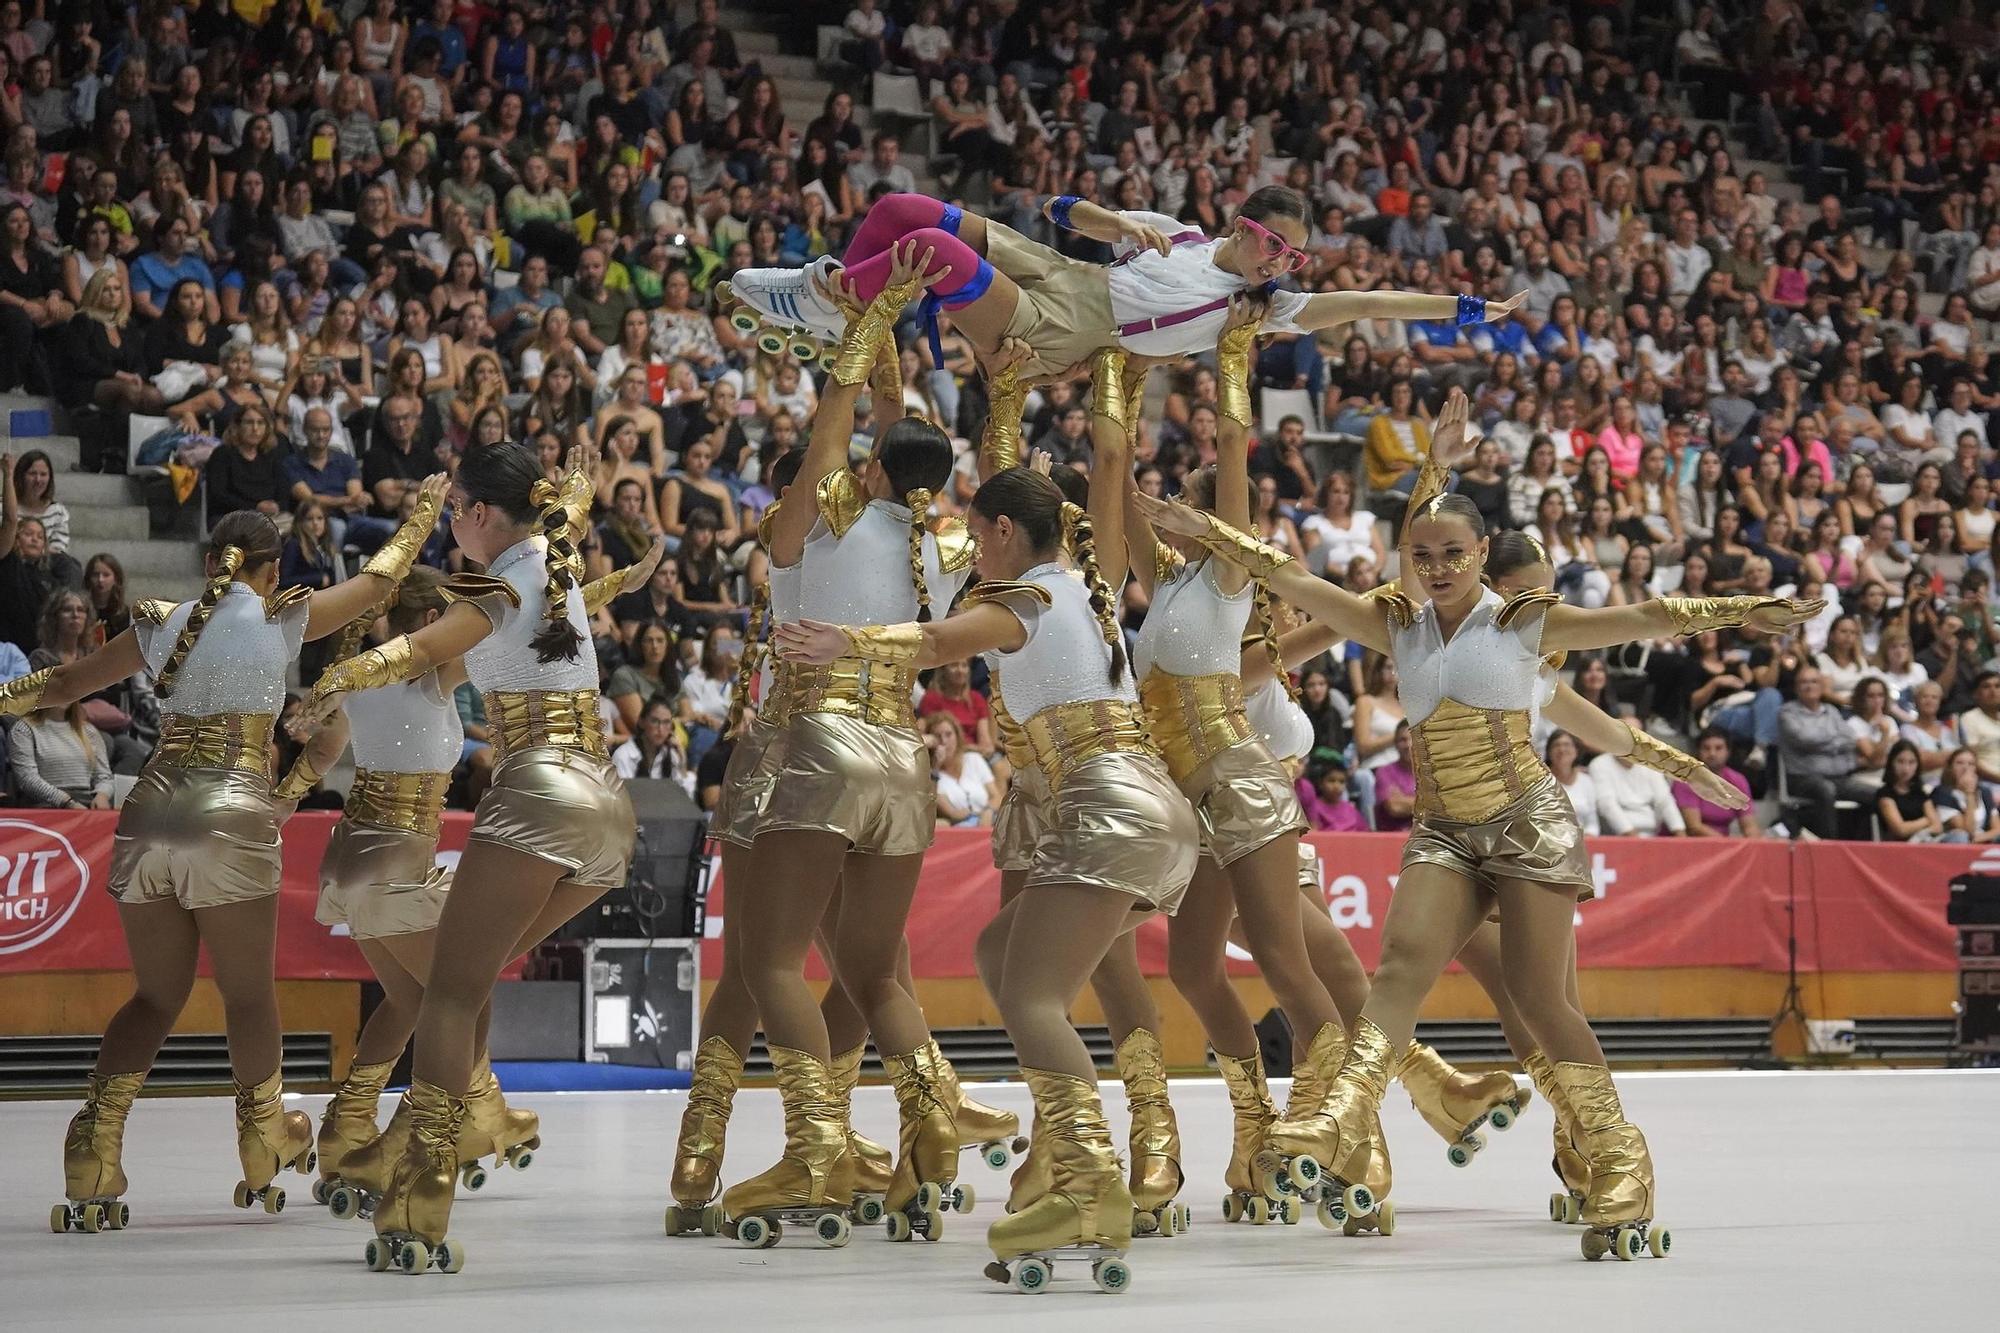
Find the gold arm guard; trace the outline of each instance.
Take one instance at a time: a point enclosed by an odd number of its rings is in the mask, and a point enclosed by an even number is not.
[[[47,667],[0,684],[0,717],[18,717],[26,715],[41,707],[41,700],[55,668]]]
[[[1092,414],[1113,420],[1123,431],[1127,426],[1129,418],[1124,378],[1128,355],[1121,348],[1106,348],[1096,353],[1093,360],[1092,379]]]
[[[878,423],[896,420],[905,415],[899,353],[892,333],[885,330],[877,346],[869,377],[874,416]]]
[[[558,501],[564,509],[568,540],[573,544],[579,544],[588,532],[590,524],[589,516],[595,492],[594,484],[587,472],[580,469],[566,474],[560,488]]]
[[[1449,491],[1450,470],[1427,454],[1419,466],[1417,478],[1405,511],[1412,519],[1423,514],[1425,510]]]
[[[896,318],[923,286],[919,274],[903,282],[885,287],[860,316],[851,320],[837,352],[831,372],[832,378],[841,385],[849,387],[863,383],[878,358],[881,341],[888,336]]]
[[[1278,569],[1293,562],[1294,557],[1241,532],[1212,514],[1200,511],[1208,529],[1196,539],[1207,549],[1236,563],[1257,579],[1265,579]]]
[[[1674,747],[1667,745],[1643,730],[1635,730],[1631,757],[1636,763],[1677,780],[1686,781],[1703,767],[1698,760]]]
[[[582,590],[584,604],[587,615],[593,615],[618,597],[631,590],[626,585],[626,580],[635,567],[627,566],[586,584]]]
[[[1785,604],[1784,598],[1744,594],[1735,596],[1694,598],[1670,597],[1658,599],[1673,622],[1677,635],[1687,636],[1710,630],[1740,627],[1746,623],[1752,613],[1764,607]]]
[[[415,508],[398,530],[362,567],[362,572],[384,578],[398,585],[413,566],[422,548],[436,527],[443,500],[442,493],[421,492]]]
[[[1022,425],[1027,389],[1022,379],[1022,366],[1018,363],[995,375],[989,382],[989,417],[980,445],[979,455],[989,475],[1021,465]]]
[[[296,802],[308,795],[324,776],[323,771],[314,764],[310,747],[303,749],[286,775],[272,790],[273,800],[284,802]]]
[[[1254,325],[1244,325],[1232,329],[1224,335],[1218,344],[1218,406],[1221,415],[1234,421],[1248,430],[1253,420],[1249,387],[1251,354],[1258,328]]]
[[[849,646],[848,657],[892,666],[914,662],[924,643],[923,627],[914,621],[901,624],[886,626],[842,627]]]
[[[324,672],[313,688],[310,698],[315,705],[332,695],[382,687],[412,679],[427,670],[429,664],[421,660],[409,636],[404,635],[335,664]]]

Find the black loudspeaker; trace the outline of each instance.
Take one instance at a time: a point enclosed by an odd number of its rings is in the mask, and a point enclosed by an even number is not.
[[[1268,1077],[1277,1078],[1289,1077],[1292,1073],[1293,1032],[1282,1010],[1273,1007],[1255,1027]]]
[[[556,933],[561,940],[686,938],[694,934],[697,892],[704,864],[705,819],[699,808],[676,782],[636,778],[626,784],[638,824],[626,885],[605,894],[595,905],[571,920]]]

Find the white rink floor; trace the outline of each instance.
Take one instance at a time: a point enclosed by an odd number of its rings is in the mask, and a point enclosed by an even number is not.
[[[1229,1116],[1220,1082],[1175,1083],[1197,1225],[1187,1236],[1138,1242],[1128,1294],[1100,1295],[1076,1266],[1045,1296],[1023,1297],[982,1278],[984,1225],[997,1215],[1005,1176],[964,1157],[982,1201],[936,1245],[890,1243],[869,1231],[839,1252],[790,1236],[781,1249],[751,1253],[723,1240],[666,1240],[659,1224],[682,1093],[537,1095],[545,1148],[527,1173],[500,1172],[479,1196],[460,1195],[452,1229],[471,1257],[462,1275],[371,1275],[361,1263],[365,1224],[336,1222],[311,1204],[302,1177],[283,1216],[236,1212],[228,1200],[236,1175],[227,1099],[146,1100],[133,1116],[126,1154],[134,1228],[119,1234],[51,1236],[45,1219],[60,1194],[59,1146],[70,1103],[0,1103],[0,1329],[364,1330],[413,1314],[470,1333],[500,1330],[1016,1327],[1036,1316],[1070,1327],[1172,1329],[1350,1318],[1389,1328],[1794,1329],[1894,1318],[1900,1327],[1991,1327],[1995,1250],[1991,1203],[2000,1180],[2000,1073],[1641,1074],[1620,1081],[1660,1165],[1662,1219],[1676,1235],[1672,1259],[1585,1264],[1575,1230],[1547,1223],[1549,1119],[1539,1102],[1465,1171],[1448,1166],[1441,1145],[1393,1088],[1386,1123],[1396,1158],[1397,1235],[1345,1238],[1308,1221],[1291,1229],[1223,1225],[1218,1208]],[[767,1166],[780,1140],[776,1093],[762,1090],[741,1098],[730,1140],[730,1179]],[[862,1127],[893,1143],[894,1104],[886,1088],[861,1093]],[[987,1100],[1026,1110],[1025,1090],[1013,1085],[983,1090]]]

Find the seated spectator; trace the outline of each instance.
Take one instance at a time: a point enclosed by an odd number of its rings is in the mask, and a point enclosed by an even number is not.
[[[14,498],[17,512],[23,518],[34,519],[40,523],[50,552],[59,555],[67,553],[70,533],[70,515],[66,506],[55,498],[55,474],[49,454],[41,450],[30,450],[20,456],[13,466]]]
[[[1981,781],[1977,758],[1970,749],[1952,751],[1941,779],[1931,795],[1932,803],[1945,825],[1945,840],[1989,843],[2000,839],[2000,809],[1987,785]]]
[[[1672,802],[1680,810],[1687,835],[1697,837],[1728,837],[1733,835],[1749,838],[1762,836],[1753,807],[1748,806],[1739,812],[1716,805],[1697,793],[1683,780],[1672,783]],[[1751,788],[1745,776],[1729,765],[1730,745],[1727,733],[1712,728],[1703,732],[1697,741],[1696,756],[1704,766],[1743,793],[1747,802],[1751,796]]]
[[[162,385],[162,392],[171,404],[185,398],[220,379],[222,354],[229,341],[227,329],[216,322],[215,313],[205,290],[197,280],[185,279],[173,285],[165,313],[148,327],[144,344],[150,375],[157,380],[161,371],[174,366],[186,367],[186,373],[178,377],[182,384],[178,391]]]
[[[332,586],[344,577],[344,570],[325,508],[316,499],[306,499],[292,510],[291,532],[286,539],[281,556],[279,582],[281,588],[295,587],[318,591]]]
[[[648,389],[648,372],[644,365],[627,365],[611,383],[611,397],[599,405],[598,444],[603,445],[608,435],[608,422],[622,418],[631,422],[637,434],[639,444],[634,456],[645,458],[653,471],[656,482],[667,475],[667,444],[664,418],[646,400]]]
[[[351,453],[332,447],[338,426],[331,412],[322,406],[305,409],[296,434],[298,445],[286,453],[284,464],[289,500],[294,507],[316,502],[326,515],[331,532],[330,543],[335,551],[343,550],[351,543],[364,553],[372,553],[395,532],[392,522],[369,514],[371,498],[362,483],[361,465]]]
[[[1374,769],[1374,827],[1379,831],[1402,831],[1411,827],[1415,809],[1416,781],[1412,765],[1409,723],[1404,719],[1396,724],[1393,739],[1395,758],[1390,762]]]
[[[666,696],[655,696],[645,705],[632,738],[621,745],[611,754],[612,762],[621,777],[629,781],[638,778],[675,781],[685,786],[693,785],[694,775],[686,757],[686,738],[676,721],[674,702]]]
[[[285,448],[280,441],[270,409],[260,401],[242,405],[224,431],[221,444],[211,453],[204,469],[207,512],[211,528],[229,513],[254,509],[278,521],[281,529],[288,527],[290,487],[285,476]]]
[[[1347,764],[1336,749],[1315,748],[1295,786],[1303,810],[1313,831],[1330,832],[1361,832],[1367,830],[1366,818],[1349,797]]]
[[[740,648],[734,629],[718,624],[709,627],[702,647],[698,665],[685,674],[681,687],[679,717],[688,731],[690,757],[696,764],[722,733],[726,723]]]
[[[1414,484],[1416,467],[1429,452],[1430,428],[1427,420],[1412,413],[1416,405],[1414,388],[1406,378],[1390,384],[1386,409],[1370,423],[1365,450],[1367,480],[1371,496],[1377,493],[1397,491],[1407,495]]]
[[[1356,555],[1367,555],[1379,566],[1386,563],[1386,554],[1373,512],[1354,508],[1354,480],[1350,473],[1338,471],[1329,474],[1319,488],[1317,511],[1306,516],[1299,528],[1307,564],[1318,573],[1344,570]]]
[[[421,350],[406,346],[389,358],[383,400],[377,405],[370,427],[370,443],[380,439],[386,430],[386,410],[390,399],[407,399],[420,404],[415,432],[418,449],[428,452],[433,451],[446,442],[445,417],[433,400],[426,396],[424,386],[427,380],[426,366]]]
[[[129,319],[131,312],[130,284],[126,264],[118,255],[114,246],[114,235],[109,219],[100,213],[87,211],[79,214],[74,222],[72,244],[63,254],[62,263],[63,289],[70,301],[81,309],[86,308],[85,288],[99,270],[110,267],[119,277],[121,318]]]
[[[85,720],[85,705],[80,701],[63,708],[38,709],[9,729],[6,740],[13,783],[20,803],[31,807],[75,810],[112,808],[112,771],[105,739]]]
[[[11,202],[0,208],[0,391],[13,391],[26,386],[37,333],[65,325],[75,310],[63,290],[61,270],[35,240],[32,218],[20,204]]]
[[[1681,812],[1674,801],[1668,780],[1656,771],[1636,765],[1630,756],[1600,754],[1589,762],[1588,771],[1596,796],[1600,828],[1606,835],[1623,836],[1685,835],[1687,831]]]
[[[986,697],[971,688],[971,664],[966,661],[951,661],[940,666],[934,675],[931,686],[922,696],[917,707],[918,714],[926,718],[943,713],[956,721],[966,745],[980,755],[993,756],[999,748],[990,705]]]
[[[1563,731],[1552,731],[1545,744],[1545,762],[1570,801],[1580,826],[1587,835],[1595,836],[1603,831],[1600,819],[1597,788],[1592,776],[1579,765],[1579,749],[1573,737]]]
[[[275,283],[263,279],[252,286],[244,312],[244,321],[230,329],[231,339],[250,346],[255,380],[274,398],[289,383],[297,366],[301,343],[298,333],[292,328],[284,300]]]
[[[990,827],[1000,802],[999,783],[983,757],[967,746],[965,735],[953,713],[941,712],[925,716],[922,723],[936,784],[937,819],[940,827]]]
[[[93,405],[118,413],[160,414],[165,408],[165,397],[145,377],[146,355],[139,341],[126,330],[129,309],[123,273],[113,260],[99,267],[85,286],[81,306],[65,325],[53,363],[55,395],[71,411]]]
[[[218,320],[220,313],[215,280],[205,260],[190,247],[191,232],[184,219],[164,214],[153,226],[153,248],[130,265],[133,307],[147,320],[159,319],[165,312],[169,295],[184,281],[198,284],[204,296],[204,315],[210,321]]]
[[[655,700],[664,700],[671,706],[676,704],[682,685],[681,673],[673,652],[673,639],[665,623],[654,622],[639,626],[631,637],[630,659],[614,671],[604,691],[628,726],[637,732],[644,709]]]
[[[698,520],[706,520],[712,529],[715,545],[725,550],[733,548],[740,535],[736,526],[736,501],[729,487],[711,474],[713,450],[709,439],[698,439],[687,445],[680,468],[670,473],[659,495],[660,528],[678,545],[691,540],[691,529]]]
[[[1853,781],[1858,764],[1855,740],[1839,710],[1826,698],[1824,677],[1816,667],[1801,665],[1794,677],[1795,699],[1782,705],[1779,714],[1780,749],[1788,789],[1804,831],[1822,839],[1837,836],[1835,800],[1871,803],[1878,792],[1875,784]],[[2000,709],[2000,675],[1994,676],[1995,709]]]
[[[1922,777],[1917,751],[1909,741],[1897,741],[1890,750],[1873,806],[1883,841],[1912,843],[1967,840],[1962,833],[1947,834],[1944,822]]]
[[[380,413],[380,429],[362,459],[362,483],[374,501],[370,512],[377,517],[394,521],[398,516],[406,492],[412,492],[423,479],[441,468],[436,452],[422,448],[417,432],[423,413],[421,401],[406,393],[395,393],[383,401]]]
[[[521,410],[522,431],[529,435],[553,434],[565,449],[583,443],[588,437],[590,412],[587,391],[579,381],[575,362],[566,357],[550,362],[528,402]]]

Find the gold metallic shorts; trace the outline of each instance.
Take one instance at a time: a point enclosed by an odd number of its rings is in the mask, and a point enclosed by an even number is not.
[[[1049,821],[1038,840],[1027,886],[1081,883],[1129,893],[1145,905],[1170,915],[1176,912],[1195,869],[1200,850],[1198,822],[1190,805],[1168,778],[1164,761],[1152,754],[1114,750],[1083,761],[1067,773],[1049,811]]]
[[[1301,891],[1317,901],[1321,899],[1323,888],[1319,873],[1319,857],[1315,847],[1302,840],[1299,845],[1298,881]]]
[[[927,748],[917,732],[832,713],[806,713],[793,715],[767,761],[772,776],[757,834],[783,830],[812,830],[840,834],[856,852],[886,856],[912,855],[929,849],[936,826],[936,797]]]
[[[1202,850],[1223,867],[1286,834],[1302,832],[1308,827],[1294,787],[1261,739],[1252,737],[1217,753],[1179,785],[1194,807],[1201,828]]]
[[[436,928],[449,886],[449,876],[435,861],[437,838],[433,833],[393,829],[344,819],[334,826],[320,868],[320,891],[315,917],[321,925],[346,924],[354,939],[368,939],[428,931]]]
[[[752,846],[772,779],[771,762],[775,756],[775,743],[783,729],[760,721],[748,725],[735,739],[709,826],[709,836],[745,848]]]
[[[1039,767],[1030,761],[1014,766],[1009,788],[995,817],[991,840],[994,865],[1000,872],[1027,871],[1034,867],[1036,847],[1050,820],[1050,798],[1046,778]]]
[[[1004,334],[1025,341],[1035,353],[1024,366],[1026,373],[1052,373],[1090,359],[1097,351],[1118,345],[1118,328],[1112,308],[1106,267],[1071,259],[1027,238],[1001,223],[986,221],[987,259],[1021,288],[1020,300]]]
[[[1546,774],[1527,793],[1486,822],[1460,823],[1421,813],[1416,817],[1401,858],[1404,871],[1414,864],[1431,864],[1458,872],[1490,890],[1498,879],[1537,881],[1573,890],[1579,901],[1593,897],[1594,886],[1583,834],[1566,795],[1554,779]]]
[[[636,833],[636,819],[623,782],[609,762],[582,751],[549,745],[509,752],[495,768],[492,787],[480,801],[467,844],[483,841],[518,850],[566,868],[566,880],[587,886],[610,888],[623,886]]]
[[[265,774],[211,768],[179,768],[154,762],[144,770],[120,811],[107,886],[116,900],[134,904],[170,899],[189,910],[231,904],[277,893],[281,882],[282,862],[271,782]]]

